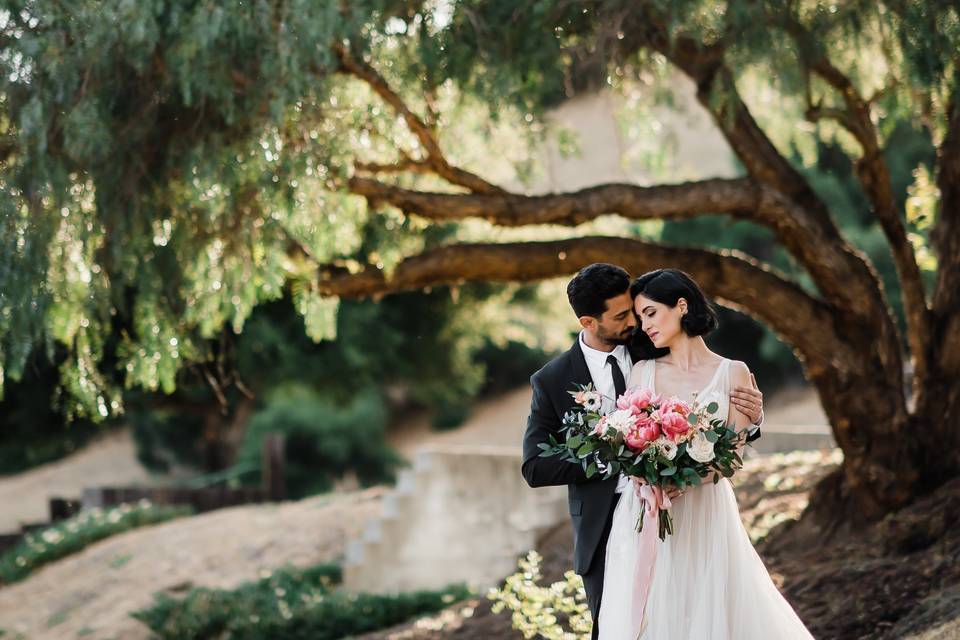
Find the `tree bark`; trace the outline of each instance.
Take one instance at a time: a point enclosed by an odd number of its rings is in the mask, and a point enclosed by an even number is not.
[[[960,430],[955,426],[960,409],[960,305],[960,87],[954,93],[948,105],[948,131],[938,151],[938,186],[941,191],[938,216],[931,238],[938,260],[938,272],[931,305],[932,336],[929,350],[931,365],[927,377],[919,382],[927,392],[918,397],[917,414],[931,416],[933,424],[945,442],[952,443],[943,453],[952,453],[955,468],[960,468]],[[958,68],[955,82],[960,82],[960,65]]]
[[[629,184],[606,184],[569,193],[528,196],[516,194],[464,194],[425,192],[401,188],[369,178],[355,177],[349,180],[348,187],[351,192],[364,197],[373,204],[387,203],[404,211],[438,221],[456,221],[479,217],[500,226],[521,226],[539,224],[579,225],[603,215],[615,213],[631,219],[685,219],[708,213],[727,214],[740,218],[749,218],[756,215],[762,200],[761,188],[749,179],[716,179],[672,185],[645,187]]]

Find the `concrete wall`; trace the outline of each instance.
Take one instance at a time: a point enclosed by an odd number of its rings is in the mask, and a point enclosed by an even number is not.
[[[383,513],[369,523],[362,539],[350,543],[344,568],[344,587],[352,591],[388,592],[405,590],[439,588],[453,583],[468,582],[479,589],[494,586],[515,569],[517,558],[535,546],[536,538],[547,529],[566,519],[566,486],[531,490],[520,475],[520,455],[517,448],[446,445],[422,449],[418,454],[413,468],[402,475],[395,490],[385,498]]]

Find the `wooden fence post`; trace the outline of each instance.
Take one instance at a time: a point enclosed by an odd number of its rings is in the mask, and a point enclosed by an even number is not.
[[[271,501],[283,501],[286,497],[284,470],[285,443],[284,434],[271,433],[266,435],[263,442],[262,457],[262,489],[266,497]]]

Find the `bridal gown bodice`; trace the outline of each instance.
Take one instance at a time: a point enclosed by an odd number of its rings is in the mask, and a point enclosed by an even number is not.
[[[674,500],[671,509],[675,532],[657,543],[653,577],[646,605],[645,625],[639,640],[808,640],[812,637],[773,583],[762,561],[754,549],[741,520],[731,484],[725,477],[716,484],[709,482],[687,490],[684,495]],[[621,482],[618,491],[623,490],[615,510],[606,552],[604,582],[598,623],[600,640],[636,640],[638,622],[633,613],[634,565],[638,560],[635,524],[642,502],[627,482]],[[727,420],[729,406],[731,361],[723,359],[709,383],[696,396],[703,406],[715,401],[719,405],[714,416]],[[655,392],[655,360],[637,362],[632,371],[628,385],[649,388]]]

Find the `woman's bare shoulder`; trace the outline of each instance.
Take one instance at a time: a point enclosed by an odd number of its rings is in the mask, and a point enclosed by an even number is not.
[[[641,371],[643,370],[645,366],[649,366],[645,363],[653,362],[649,360],[639,360],[634,363],[631,369],[629,378],[632,380],[637,380],[636,376],[639,376]]]
[[[730,374],[732,379],[735,384],[749,384],[750,380],[750,369],[743,361],[735,360],[730,360]]]

